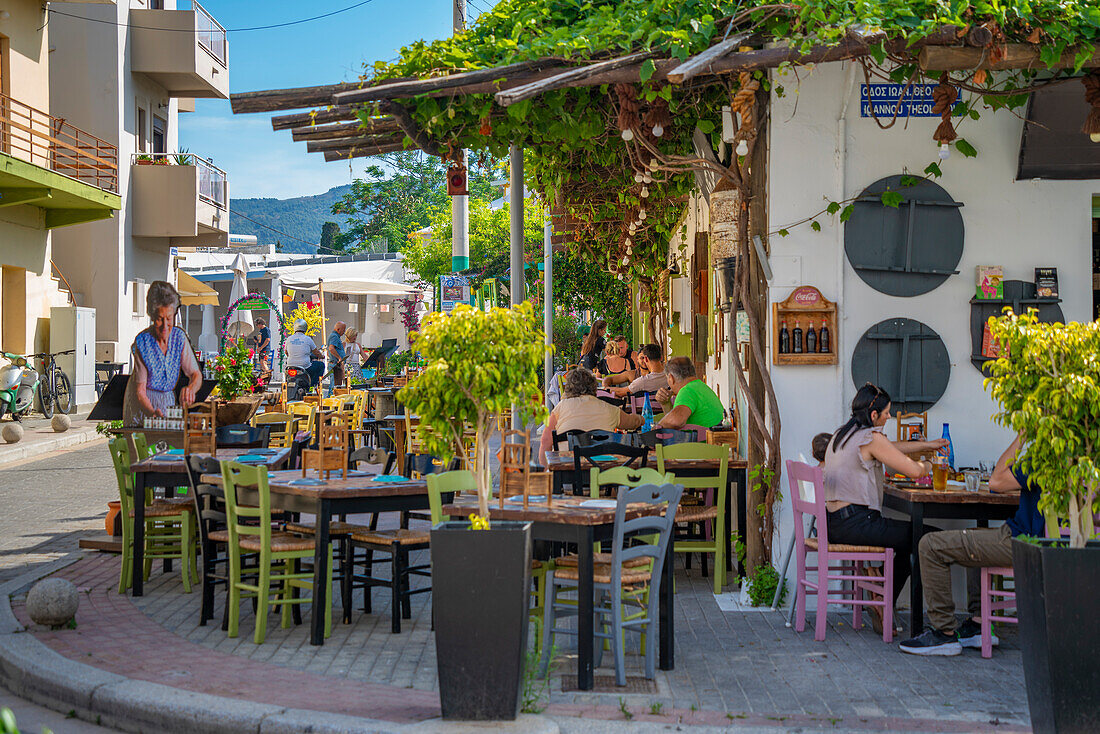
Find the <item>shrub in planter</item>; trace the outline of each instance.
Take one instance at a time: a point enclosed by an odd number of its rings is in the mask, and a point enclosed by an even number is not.
[[[1100,322],[1057,324],[1040,323],[1033,308],[1026,314],[990,319],[990,331],[1001,347],[1003,357],[988,363],[986,385],[1001,408],[995,420],[1021,434],[1024,446],[1016,460],[1041,492],[1039,507],[1047,521],[1048,540],[1037,543],[1014,542],[1014,562],[1024,663],[1033,728],[1037,731],[1100,731],[1100,672],[1094,657],[1100,641],[1095,622],[1100,610],[1095,590],[1100,582],[1100,543],[1087,543],[1094,534],[1094,515],[1100,507]],[[1059,521],[1068,526],[1068,537],[1064,541]]]

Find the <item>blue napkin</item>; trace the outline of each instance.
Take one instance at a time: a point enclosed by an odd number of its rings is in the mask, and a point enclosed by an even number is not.
[[[253,462],[262,463],[267,461],[267,457],[262,455],[252,454],[239,456],[236,461],[243,463],[251,463]]]
[[[409,479],[401,475],[378,475],[373,478],[373,481],[394,483],[410,481]]]
[[[172,456],[183,456],[184,454],[183,449],[177,449],[173,448],[169,449],[165,452],[165,455]]]
[[[295,486],[315,486],[325,484],[322,480],[315,478],[298,478],[287,483],[288,485]]]
[[[605,461],[615,461],[620,459],[622,457],[618,457],[611,455],[598,455],[590,457],[590,461],[598,461],[596,462]]]

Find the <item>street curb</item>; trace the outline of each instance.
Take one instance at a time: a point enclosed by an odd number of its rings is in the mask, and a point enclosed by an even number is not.
[[[102,438],[96,431],[94,427],[86,427],[69,430],[54,437],[28,443],[0,444],[0,468],[4,465],[17,462],[37,456],[58,451],[91,442]]]
[[[10,594],[82,558],[79,551],[0,585],[0,684],[16,695],[37,704],[64,713],[73,713],[81,719],[128,732],[163,732],[167,734],[236,734],[243,731],[258,734],[296,734],[307,731],[313,734],[424,734],[428,732],[463,734],[497,727],[518,734],[559,734],[559,728],[551,719],[540,716],[522,716],[515,722],[499,722],[494,726],[471,723],[430,720],[410,725],[246,701],[193,692],[151,682],[131,679],[64,657],[36,639],[19,624],[11,609]]]

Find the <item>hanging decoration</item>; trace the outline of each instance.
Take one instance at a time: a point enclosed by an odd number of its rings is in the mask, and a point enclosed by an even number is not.
[[[280,343],[285,342],[288,332],[281,315],[281,310],[267,294],[256,292],[246,294],[230,305],[221,321],[219,329],[219,352],[225,352],[227,337],[227,328],[233,314],[243,305],[255,302],[263,302],[274,315],[270,320],[272,324],[277,323],[280,335]],[[278,368],[281,373],[284,368],[285,350],[280,349],[278,357]]]

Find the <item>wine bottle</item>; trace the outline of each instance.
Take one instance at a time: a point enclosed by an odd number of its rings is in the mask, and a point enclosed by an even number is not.
[[[779,354],[785,354],[790,353],[790,335],[785,321],[783,320],[779,337]]]
[[[821,326],[818,339],[819,343],[819,353],[829,353],[830,349],[830,335],[826,320],[823,320]]]
[[[806,351],[809,353],[817,353],[817,336],[811,320],[808,325],[806,336]]]
[[[800,324],[800,320],[796,320],[795,326],[792,333],[793,339],[793,353],[799,354],[803,352],[803,332]]]

